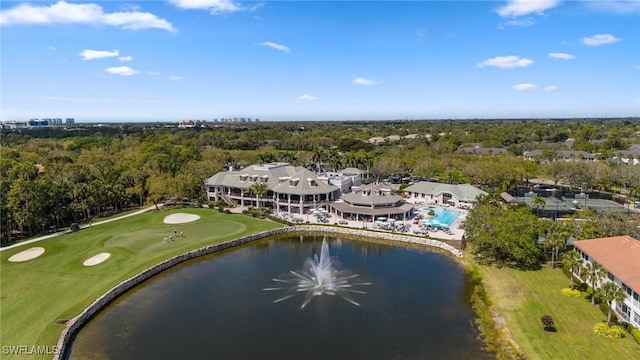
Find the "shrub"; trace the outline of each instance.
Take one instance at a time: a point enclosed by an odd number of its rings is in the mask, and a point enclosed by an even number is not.
[[[581,293],[579,292],[581,291],[569,288],[562,288],[561,291],[562,295],[569,297],[579,297]]]
[[[630,333],[635,341],[639,344],[640,344],[640,329],[635,328],[631,328],[630,331]]]
[[[606,323],[596,323],[593,328],[593,332],[594,334],[602,336],[613,339],[623,338],[625,335],[625,330],[621,326],[617,325],[608,326]]]
[[[609,311],[609,304],[605,301],[600,301],[602,302],[598,303],[598,307],[602,313],[604,315],[608,315]],[[598,301],[599,300],[597,296],[596,301]]]
[[[607,337],[614,338],[621,338],[625,337],[625,329],[618,325],[612,325],[609,329],[609,336]]]
[[[554,325],[554,321],[551,315],[544,315],[541,317],[541,321],[544,327],[551,327]]]
[[[431,216],[435,216],[436,213],[435,212],[432,208],[430,211],[429,209],[428,215]]]

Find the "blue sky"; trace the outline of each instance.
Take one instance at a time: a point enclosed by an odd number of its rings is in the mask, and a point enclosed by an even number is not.
[[[224,0],[115,1],[96,2],[74,1],[5,1],[0,2],[1,78],[1,121],[51,117],[75,117],[77,122],[210,120],[223,117],[252,117],[263,121],[300,120],[382,120],[389,119],[599,117],[640,116],[640,1],[570,1],[548,0],[471,1],[279,1],[251,2]]]

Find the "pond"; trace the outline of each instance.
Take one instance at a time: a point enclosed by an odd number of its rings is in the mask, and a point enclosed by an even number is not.
[[[328,238],[328,251],[335,267],[352,275],[347,280],[360,292],[351,292],[347,298],[324,293],[313,297],[302,308],[307,292],[282,300],[286,291],[264,291],[274,285],[274,280],[303,270],[305,261],[321,254],[323,236],[299,236],[276,239],[266,239],[187,262],[152,278],[114,301],[84,326],[75,338],[69,355],[71,359],[109,358],[114,359],[313,359],[489,359],[495,356],[483,351],[469,301],[470,279],[455,259],[423,247]]]

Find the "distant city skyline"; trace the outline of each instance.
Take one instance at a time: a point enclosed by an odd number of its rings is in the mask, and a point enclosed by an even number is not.
[[[166,1],[39,1],[35,2],[7,1],[0,2],[0,20],[2,60],[0,91],[0,121],[25,121],[33,118],[72,117],[78,122],[124,122],[200,120],[241,117],[270,121],[440,119],[640,117],[640,0],[580,1],[537,0],[479,1],[277,1],[251,2],[227,0],[170,0]]]

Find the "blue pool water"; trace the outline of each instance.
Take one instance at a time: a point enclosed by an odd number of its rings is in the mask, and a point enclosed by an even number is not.
[[[457,211],[451,211],[436,207],[428,207],[421,209],[427,213],[432,209],[436,215],[428,218],[427,223],[436,224],[441,224],[448,227],[453,223],[460,213]]]

